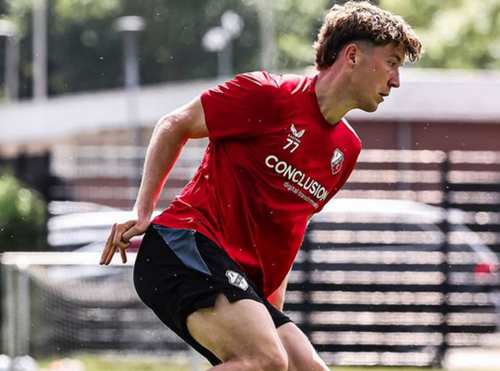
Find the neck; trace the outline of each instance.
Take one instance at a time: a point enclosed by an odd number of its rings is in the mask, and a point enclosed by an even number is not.
[[[354,104],[349,98],[350,95],[346,88],[348,85],[342,76],[344,76],[334,65],[326,70],[322,70],[318,74],[315,90],[320,110],[325,119],[332,125],[337,124],[351,109],[355,108]]]

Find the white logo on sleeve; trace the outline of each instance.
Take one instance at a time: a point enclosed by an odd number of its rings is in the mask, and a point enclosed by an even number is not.
[[[298,131],[293,123],[291,125],[291,134],[288,134],[287,139],[287,143],[283,148],[283,149],[287,149],[292,153],[298,148],[301,142],[300,138],[304,135],[305,131],[305,129]]]
[[[297,138],[301,138],[304,134],[305,133],[305,129],[304,129],[299,132],[297,130],[295,127],[295,126],[292,122],[291,127],[291,129],[293,136]]]
[[[344,154],[338,149],[336,149],[333,154],[333,156],[331,160],[331,166],[332,174],[334,175],[338,173],[342,168],[342,166],[344,159]]]
[[[245,291],[248,289],[249,285],[246,279],[240,274],[231,270],[227,270],[225,274],[228,279],[229,283]]]

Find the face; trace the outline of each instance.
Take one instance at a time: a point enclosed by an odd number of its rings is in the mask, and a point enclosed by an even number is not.
[[[400,87],[399,68],[403,65],[405,57],[405,50],[403,45],[395,46],[390,44],[385,46],[372,46],[359,49],[355,65],[353,69],[353,88],[354,99],[358,108],[368,112],[374,112],[378,107],[390,93],[392,88]]]

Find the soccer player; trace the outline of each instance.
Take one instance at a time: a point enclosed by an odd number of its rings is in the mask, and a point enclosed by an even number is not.
[[[188,104],[161,118],[156,125],[147,152],[144,171],[135,208],[137,219],[114,224],[102,254],[101,264],[109,264],[115,252],[119,251],[124,262],[131,237],[145,233],[134,267],[134,283],[139,296],[165,324],[212,363],[214,371],[285,371],[328,370],[304,334],[282,311],[288,275],[300,246],[310,217],[321,210],[345,183],[354,167],[361,148],[360,140],[343,116],[355,107],[372,113],[400,83],[399,69],[406,60],[417,61],[423,49],[416,35],[403,19],[366,2],[351,2],[342,6],[336,5],[328,12],[315,44],[317,74],[313,77],[261,72],[247,73],[205,92]],[[165,211],[151,221],[160,192],[186,140],[208,136],[209,142],[202,162],[193,178]]]

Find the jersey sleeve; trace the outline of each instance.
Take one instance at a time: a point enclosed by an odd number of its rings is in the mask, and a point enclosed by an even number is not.
[[[212,89],[206,91],[200,96],[204,111],[206,124],[209,131],[209,136],[211,140],[247,138],[255,137],[266,133],[274,120],[277,109],[275,102],[279,89],[277,84],[271,75],[263,72],[256,72],[238,75],[233,79]]]

